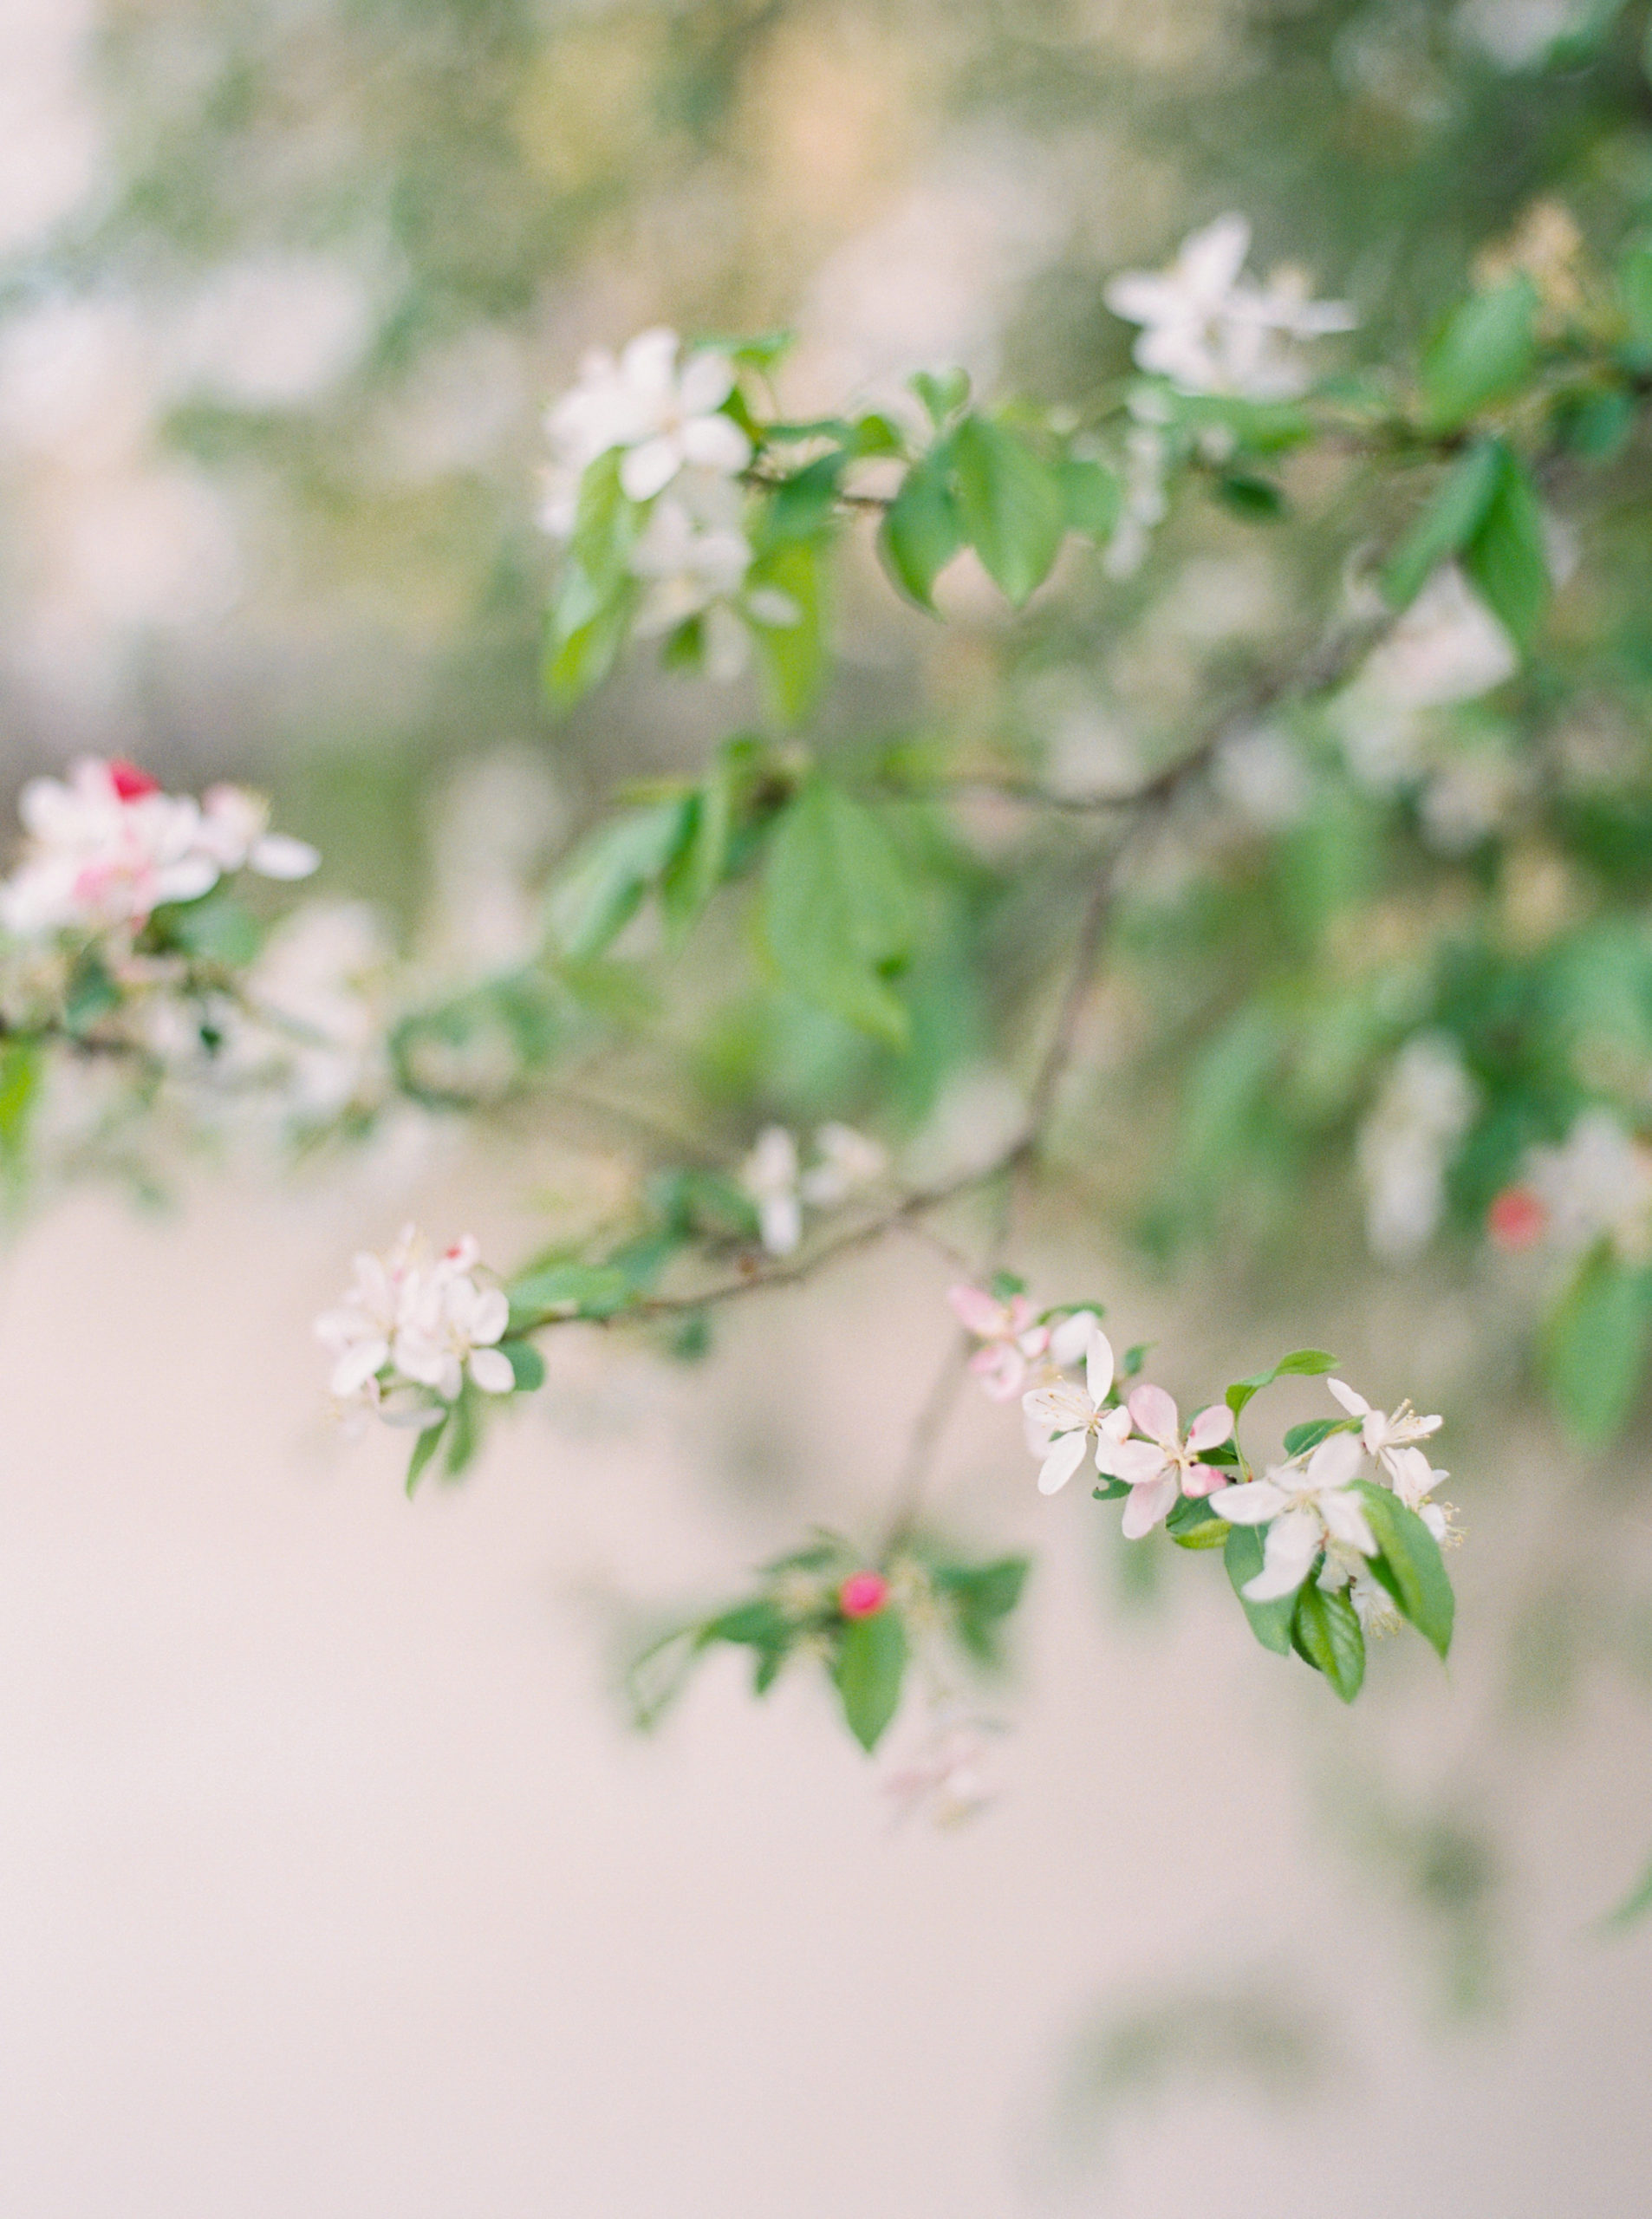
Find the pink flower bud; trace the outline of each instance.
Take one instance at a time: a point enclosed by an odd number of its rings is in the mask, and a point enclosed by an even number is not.
[[[1510,1251],[1519,1251],[1531,1246],[1541,1238],[1546,1227],[1548,1213],[1542,1198],[1529,1186],[1519,1185],[1504,1189],[1493,1199],[1487,1214],[1487,1233],[1496,1246]]]
[[[160,791],[159,782],[148,773],[126,758],[114,758],[108,764],[109,780],[117,797],[121,803],[130,803]]]
[[[868,1569],[850,1575],[842,1582],[838,1593],[839,1608],[844,1617],[852,1620],[865,1618],[875,1614],[884,1607],[889,1593],[888,1581],[880,1573]]]

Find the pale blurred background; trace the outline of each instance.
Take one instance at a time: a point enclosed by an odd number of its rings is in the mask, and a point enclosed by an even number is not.
[[[1338,1348],[1357,1384],[1447,1409],[1466,1527],[1458,1653],[1444,1675],[1416,1643],[1379,1649],[1357,1713],[1256,1648],[1203,1561],[1127,1568],[1089,1502],[1039,1503],[1010,1415],[964,1404],[942,1456],[945,1518],[975,1545],[1037,1553],[987,1811],[954,1832],[906,1822],[804,1674],[753,1705],[738,1658],[719,1658],[652,1741],[626,1728],[617,1659],[643,1613],[715,1600],[816,1518],[872,1522],[947,1328],[939,1261],[899,1246],[738,1317],[709,1368],[593,1332],[556,1340],[550,1392],[500,1428],[468,1484],[404,1500],[395,1441],[344,1449],[322,1426],[311,1317],[338,1293],[349,1254],[413,1215],[511,1260],[604,1175],[545,1132],[473,1137],[411,1116],[366,1152],[280,1181],[244,1164],[52,1197],[11,1244],[1,1312],[0,1721],[8,1793],[0,1838],[0,2203],[27,2219],[1006,2219],[1013,2213],[1618,2219],[1650,2200],[1649,1934],[1600,1935],[1652,1846],[1649,1527],[1617,1463],[1568,1464],[1522,1396],[1506,1281],[1422,1265],[1386,1279],[1355,1243],[1261,1284],[1165,1277],[1114,1230],[1035,1227],[1032,1262],[1052,1290],[1103,1285],[1128,1332],[1237,1373],[1309,1334]],[[1125,365],[1099,282],[1230,205],[1385,333],[1413,330],[1538,192],[1611,218],[1652,192],[1643,85],[1547,68],[1603,12],[1554,0],[1408,4],[709,4],[554,7],[543,0],[0,0],[0,730],[8,784],[84,749],[130,753],[183,785],[227,771],[263,781],[327,856],[323,891],[378,901],[384,931],[433,967],[506,960],[531,927],[530,886],[619,778],[692,763],[753,705],[634,674],[554,728],[537,696],[537,414],[587,347],[666,316],[689,329],[797,328],[787,394],[803,411],[946,361],[1058,396]],[[930,633],[850,576],[848,669],[828,728],[993,708],[1078,786],[1120,775],[1141,725],[1174,729],[1206,667],[1290,621],[1290,556],[1208,520],[1125,595],[1014,634],[961,596],[957,628]],[[754,1087],[790,1114],[810,1098],[779,1049],[754,1080],[732,1033],[693,1075],[706,1116]],[[913,1108],[914,1143],[1004,1115],[989,1083],[951,1077]]]

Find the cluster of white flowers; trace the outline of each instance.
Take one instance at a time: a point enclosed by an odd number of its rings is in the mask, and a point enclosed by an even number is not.
[[[1369,1458],[1375,1483],[1386,1487],[1419,1516],[1438,1543],[1453,1537],[1448,1509],[1429,1499],[1449,1474],[1433,1466],[1420,1443],[1439,1430],[1440,1415],[1418,1415],[1406,1402],[1390,1414],[1376,1409],[1344,1383],[1332,1377],[1326,1385],[1356,1424],[1355,1429],[1333,1432],[1305,1453],[1267,1469],[1264,1477],[1224,1487],[1210,1497],[1212,1510],[1232,1524],[1266,1526],[1263,1568],[1242,1590],[1255,1603],[1282,1598],[1300,1589],[1323,1552],[1318,1585],[1330,1591],[1345,1588],[1367,1629],[1385,1628],[1395,1616],[1386,1593],[1367,1567],[1380,1548],[1353,1482],[1362,1478]]]
[[[829,1122],[818,1128],[814,1137],[814,1162],[803,1168],[795,1136],[783,1125],[765,1127],[740,1170],[739,1183],[757,1208],[761,1243],[771,1253],[783,1257],[795,1252],[802,1238],[804,1205],[823,1209],[837,1207],[881,1177],[888,1167],[888,1155],[879,1144],[842,1123]]]
[[[1621,1262],[1636,1267],[1652,1259],[1652,1146],[1632,1136],[1612,1111],[1598,1106],[1579,1114],[1563,1143],[1528,1150],[1523,1181],[1504,1191],[1493,1203],[1488,1230],[1501,1246],[1520,1249],[1546,1237],[1563,1253],[1577,1253],[1605,1238]]]
[[[262,797],[231,785],[216,785],[200,798],[165,794],[155,779],[127,761],[87,758],[75,765],[67,781],[39,777],[24,785],[18,807],[29,840],[16,869],[0,886],[0,926],[20,938],[36,939],[68,931],[88,933],[122,927],[137,930],[160,904],[195,900],[209,891],[221,876],[247,868],[269,877],[289,881],[309,875],[320,859],[307,843],[267,831],[268,804]]]
[[[755,551],[744,530],[738,478],[751,459],[751,441],[724,407],[734,389],[737,371],[728,356],[711,348],[683,353],[678,334],[661,326],[640,334],[616,356],[600,349],[585,356],[579,382],[549,411],[545,424],[553,459],[546,475],[540,520],[552,537],[566,540],[576,526],[580,485],[586,470],[604,454],[621,449],[620,485],[627,498],[649,510],[628,563],[645,589],[635,626],[639,637],[660,636],[698,617],[704,624],[706,669],[715,679],[731,678],[745,668],[749,651],[748,624],[784,629],[799,624],[803,614],[790,596],[772,587],[747,588]]]
[[[1374,1254],[1389,1261],[1404,1261],[1421,1253],[1434,1234],[1444,1209],[1446,1173],[1457,1144],[1473,1119],[1480,1096],[1454,1039],[1447,1034],[1427,1031],[1408,1041],[1389,1068],[1374,1105],[1360,1129],[1356,1146],[1358,1167],[1365,1189],[1367,1239]]]
[[[510,1306],[502,1289],[478,1281],[478,1247],[468,1234],[439,1253],[415,1227],[408,1225],[387,1255],[362,1253],[354,1259],[354,1283],[340,1306],[316,1318],[315,1336],[334,1356],[329,1389],[343,1411],[355,1416],[372,1410],[388,1423],[420,1428],[439,1423],[468,1382],[485,1394],[504,1395],[513,1390],[516,1376],[508,1357],[498,1345],[506,1331]]]
[[[1434,1467],[1419,1444],[1439,1429],[1441,1417],[1415,1415],[1408,1402],[1390,1414],[1377,1409],[1338,1378],[1326,1383],[1348,1416],[1312,1449],[1235,1484],[1231,1449],[1220,1463],[1205,1461],[1234,1439],[1235,1415],[1225,1402],[1200,1409],[1183,1428],[1175,1401],[1158,1385],[1140,1382],[1121,1398],[1114,1350],[1092,1310],[1035,1316],[1024,1294],[997,1297],[971,1285],[949,1289],[950,1306],[981,1344],[969,1364],[992,1400],[1006,1401],[1021,1392],[1028,1448],[1040,1459],[1038,1489],[1048,1495],[1063,1489],[1085,1463],[1126,1488],[1122,1528],[1126,1539],[1141,1539],[1167,1519],[1182,1499],[1207,1499],[1213,1513],[1234,1524],[1268,1526],[1263,1570],[1244,1589],[1253,1602],[1281,1598],[1299,1588],[1324,1552],[1320,1584],[1328,1588],[1353,1585],[1353,1599],[1368,1627],[1389,1623],[1387,1594],[1363,1566],[1379,1547],[1351,1484],[1371,1460],[1375,1480],[1390,1488],[1442,1544],[1453,1535],[1447,1512],[1429,1499],[1448,1474]],[[1082,1383],[1064,1375],[1082,1366]]]
[[[1297,342],[1353,329],[1358,318],[1349,303],[1311,300],[1304,274],[1293,269],[1277,270],[1264,286],[1246,280],[1242,274],[1251,242],[1251,225],[1243,216],[1229,213],[1186,238],[1173,264],[1161,272],[1121,272],[1105,288],[1106,304],[1120,317],[1144,327],[1133,351],[1141,368],[1168,378],[1180,391],[1193,395],[1232,396],[1262,401],[1294,398],[1306,390],[1311,380]]]

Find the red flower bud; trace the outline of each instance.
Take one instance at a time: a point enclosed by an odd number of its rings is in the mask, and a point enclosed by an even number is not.
[[[852,1620],[870,1617],[881,1610],[887,1602],[889,1591],[888,1580],[876,1571],[864,1570],[851,1575],[842,1582],[838,1593],[839,1608],[844,1617]]]
[[[132,802],[159,791],[159,781],[126,758],[114,758],[108,765],[110,780],[118,798],[123,803]]]
[[[1541,1238],[1547,1226],[1548,1211],[1541,1197],[1530,1186],[1518,1185],[1505,1189],[1493,1199],[1487,1214],[1487,1233],[1493,1244],[1509,1252],[1528,1248]]]

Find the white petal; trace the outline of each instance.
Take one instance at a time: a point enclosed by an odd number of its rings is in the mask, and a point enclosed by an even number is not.
[[[1350,1493],[1329,1490],[1318,1497],[1318,1507],[1326,1528],[1334,1538],[1369,1557],[1378,1553],[1378,1545],[1358,1499]]]
[[[1070,1383],[1060,1382],[1050,1386],[1033,1389],[1023,1397],[1023,1409],[1030,1418],[1053,1429],[1087,1428],[1093,1414],[1093,1407],[1083,1391]]]
[[[257,874],[277,881],[293,882],[309,876],[320,867],[320,853],[309,843],[283,834],[266,834],[254,842],[248,856],[249,865]]]
[[[504,1394],[514,1391],[515,1376],[509,1360],[498,1348],[486,1347],[474,1350],[469,1358],[468,1368],[471,1378],[480,1390],[491,1394]]]
[[[341,1398],[354,1395],[378,1372],[388,1357],[388,1347],[382,1340],[367,1340],[341,1354],[332,1373],[329,1383],[331,1393]]]
[[[1311,1512],[1296,1509],[1278,1519],[1270,1528],[1265,1544],[1264,1569],[1241,1591],[1253,1602],[1277,1599],[1299,1587],[1308,1573],[1322,1543],[1319,1520]]]
[[[1327,1378],[1325,1383],[1329,1390],[1350,1415],[1362,1418],[1370,1411],[1372,1406],[1361,1396],[1344,1383],[1334,1376]]]
[[[751,457],[751,444],[745,433],[725,414],[705,414],[695,416],[684,425],[680,437],[681,452],[690,463],[733,476],[745,468]]]
[[[627,452],[620,468],[621,486],[628,498],[641,504],[659,493],[677,474],[684,460],[681,445],[676,439],[662,435],[647,440]]]
[[[1360,1436],[1348,1432],[1330,1435],[1314,1449],[1304,1469],[1306,1482],[1316,1488],[1335,1488],[1343,1487],[1360,1472],[1364,1453]]]
[[[1099,1321],[1094,1311],[1082,1310],[1072,1313],[1059,1322],[1050,1334],[1050,1351],[1055,1362],[1063,1369],[1083,1360],[1091,1331],[1099,1330]]]
[[[1044,1462],[1038,1479],[1039,1491],[1047,1495],[1056,1493],[1067,1484],[1083,1461],[1087,1444],[1087,1436],[1082,1433],[1066,1434],[1053,1443]]]
[[[503,1290],[496,1287],[477,1289],[473,1303],[468,1336],[472,1344],[480,1346],[496,1342],[504,1335],[509,1318],[509,1301]]]
[[[1092,1403],[1100,1407],[1109,1393],[1115,1375],[1115,1358],[1110,1342],[1098,1326],[1095,1326],[1088,1337],[1084,1357],[1087,1387]]]
[[[1211,1506],[1220,1517],[1232,1523],[1254,1526],[1278,1517],[1286,1511],[1290,1500],[1284,1491],[1269,1480],[1226,1487],[1215,1492],[1208,1498]]]
[[[732,390],[735,381],[735,368],[730,358],[713,348],[698,348],[684,362],[679,380],[679,402],[684,416],[697,419],[719,408]]]

